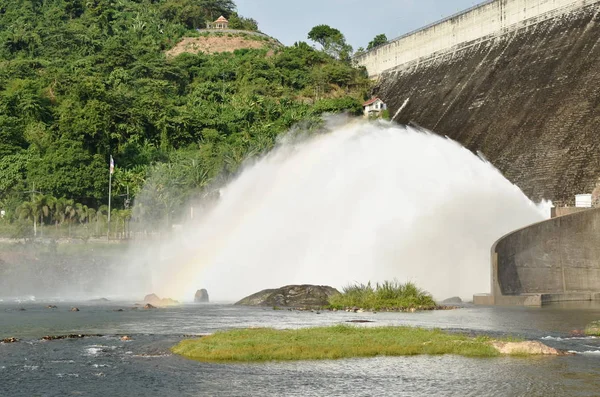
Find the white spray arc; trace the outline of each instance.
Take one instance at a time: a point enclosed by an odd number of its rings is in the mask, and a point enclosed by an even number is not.
[[[354,122],[300,142],[284,143],[255,163],[247,167],[237,178],[222,189],[219,201],[201,220],[163,247],[163,264],[153,267],[153,291],[161,295],[190,301],[196,289],[207,288],[212,300],[234,301],[262,289],[302,283],[331,285],[339,288],[349,283],[387,280],[412,281],[439,299],[454,296],[469,298],[475,293],[490,291],[490,248],[495,240],[511,230],[545,219],[544,213],[491,165],[451,140],[411,128],[364,122]]]

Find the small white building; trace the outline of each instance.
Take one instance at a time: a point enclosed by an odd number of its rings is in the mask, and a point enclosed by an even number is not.
[[[387,109],[387,105],[378,97],[375,97],[363,103],[364,117],[378,117],[382,111]]]
[[[224,16],[220,16],[217,20],[211,23],[209,21],[207,24],[207,29],[219,29],[221,30],[228,29],[228,26],[229,22]]]
[[[579,208],[592,208],[592,194],[580,194],[576,195],[576,207]]]

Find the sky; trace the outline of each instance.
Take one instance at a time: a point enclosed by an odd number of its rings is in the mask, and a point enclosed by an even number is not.
[[[297,41],[308,41],[307,36],[312,27],[321,24],[326,24],[339,30],[345,35],[347,42],[355,48],[364,47],[378,34],[384,33],[391,39],[446,17],[483,2],[483,0],[299,0],[236,0],[239,14],[257,20],[261,31],[277,39],[287,46]]]

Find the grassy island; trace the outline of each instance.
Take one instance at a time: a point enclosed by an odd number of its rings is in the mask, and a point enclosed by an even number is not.
[[[492,357],[501,354],[491,345],[491,341],[487,336],[473,337],[436,330],[407,327],[380,327],[368,328],[343,325],[328,327],[288,330],[279,330],[263,328],[234,330],[222,332],[192,340],[185,340],[172,348],[173,352],[188,358],[206,362],[250,362],[335,359],[359,357],[455,354],[470,357]]]
[[[403,284],[395,280],[381,283],[376,283],[374,287],[370,282],[366,284],[359,284],[349,285],[343,288],[342,293],[331,297],[329,301],[331,308],[340,309],[355,307],[371,310],[401,310],[412,309],[427,310],[436,308],[436,304],[431,295],[425,291],[418,288],[414,283],[408,282]]]

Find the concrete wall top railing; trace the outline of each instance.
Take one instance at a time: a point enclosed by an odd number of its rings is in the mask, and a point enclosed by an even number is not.
[[[527,297],[535,294],[562,297],[554,300],[588,300],[591,294],[600,292],[600,208],[585,211],[544,221],[515,231],[499,239],[492,248],[492,289],[493,303],[500,304],[523,303]]]
[[[386,71],[416,60],[430,56],[436,53],[465,45],[471,42],[507,33],[517,28],[542,21],[588,5],[600,2],[600,0],[491,0],[408,34],[399,37],[364,54],[357,56],[354,60],[356,64],[366,67],[370,77],[375,77]]]

